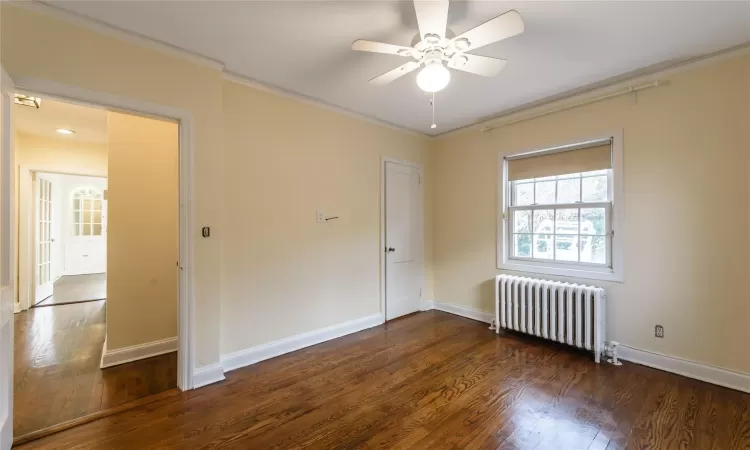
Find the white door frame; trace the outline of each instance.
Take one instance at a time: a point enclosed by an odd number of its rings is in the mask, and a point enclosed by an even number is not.
[[[424,292],[425,294],[424,280],[424,173],[423,164],[397,159],[391,157],[381,156],[380,169],[381,174],[380,181],[381,186],[380,193],[380,213],[381,219],[380,227],[381,231],[379,251],[380,259],[381,281],[380,292],[380,308],[384,322],[386,319],[386,261],[384,249],[386,244],[386,196],[385,173],[386,163],[392,163],[412,167],[418,170],[419,178],[418,215],[418,228],[419,232],[417,236],[419,243],[417,247],[417,254],[418,272],[420,279],[420,301],[421,309],[424,309]]]
[[[137,99],[82,88],[35,77],[19,76],[14,79],[17,92],[33,94],[87,106],[91,106],[156,118],[176,120],[179,127],[179,258],[178,345],[178,362],[177,385],[183,391],[193,389],[194,359],[194,295],[193,284],[194,276],[193,255],[194,217],[193,213],[194,197],[194,151],[193,118],[190,112],[183,109],[161,105]]]
[[[9,357],[7,361],[0,359],[0,397],[0,449],[11,449],[13,433],[13,331],[14,324],[13,317],[15,306],[15,282],[16,278],[15,255],[15,177],[13,168],[15,164],[14,137],[10,135],[13,129],[11,111],[13,102],[12,95],[14,83],[0,65],[0,107],[3,111],[2,116],[3,141],[0,146],[0,192],[2,196],[0,214],[0,278],[0,342],[3,342],[3,334],[9,338],[3,343],[4,349]]]
[[[34,295],[34,280],[33,276],[34,264],[34,228],[35,220],[33,204],[33,178],[32,174],[40,172],[53,174],[107,178],[107,174],[95,171],[85,171],[75,172],[61,171],[40,165],[30,165],[23,164],[19,165],[18,182],[19,193],[14,197],[19,199],[17,208],[18,246],[18,265],[17,269],[18,289],[18,311],[25,311],[33,305],[32,299]]]

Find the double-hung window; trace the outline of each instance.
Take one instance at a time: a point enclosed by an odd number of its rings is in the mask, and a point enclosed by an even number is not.
[[[613,238],[615,175],[613,160],[613,138],[598,140],[506,157],[504,161],[504,178],[505,208],[503,214],[503,251],[500,268],[567,276],[616,280]]]

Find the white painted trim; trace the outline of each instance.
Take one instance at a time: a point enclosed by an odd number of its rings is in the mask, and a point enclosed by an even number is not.
[[[496,225],[496,262],[498,270],[511,271],[605,281],[624,282],[625,223],[624,180],[624,131],[619,129],[577,139],[570,139],[564,144],[524,150],[498,156],[497,210]],[[508,211],[510,201],[509,194],[506,190],[508,183],[508,161],[516,156],[543,152],[577,143],[611,140],[612,144],[612,203],[610,219],[610,228],[613,232],[611,253],[612,267],[607,269],[570,264],[556,264],[552,262],[524,261],[509,258],[509,235],[510,221]]]
[[[108,350],[106,339],[103,345],[100,368],[105,368],[143,359],[177,351],[178,349],[178,337],[174,337],[123,348],[112,350]]]
[[[14,314],[16,314],[22,312],[23,310],[19,302],[15,302],[14,300]]]
[[[385,167],[386,163],[391,163],[403,165],[416,168],[420,177],[419,206],[419,229],[422,233],[418,236],[420,244],[418,250],[420,266],[419,273],[421,280],[421,289],[420,303],[424,298],[425,291],[424,248],[425,225],[424,220],[425,203],[424,178],[424,169],[423,164],[393,158],[386,156],[382,156],[380,164],[380,182],[381,186],[380,191],[380,244],[379,248],[380,262],[380,279],[381,283],[380,296],[380,311],[384,318],[387,317],[386,312],[386,260],[384,250],[386,244],[385,189]]]
[[[225,379],[224,370],[220,363],[215,363],[210,365],[194,369],[193,374],[193,387],[196,388],[202,387],[210,384],[222,381]]]
[[[200,65],[218,70],[224,69],[224,63],[198,53],[154,39],[145,36],[95,19],[67,11],[47,2],[33,0],[31,1],[17,1],[12,4],[21,8],[95,32],[103,34],[136,45],[164,53],[170,56],[182,59]]]
[[[750,393],[750,374],[738,372],[675,357],[622,345],[618,346],[618,357],[621,359],[699,380],[748,393]]]
[[[426,301],[422,304],[427,308],[424,310],[433,309],[464,317],[467,318],[485,323],[491,323],[494,318],[494,314],[475,309],[470,307],[437,301]]]
[[[180,203],[179,232],[179,244],[180,263],[178,317],[179,321],[178,336],[179,347],[178,356],[178,375],[177,386],[182,390],[193,389],[193,373],[195,357],[194,314],[195,306],[193,281],[194,277],[193,257],[194,215],[194,146],[193,117],[189,111],[178,108],[156,104],[134,98],[99,92],[35,77],[21,76],[15,82],[19,89],[49,97],[101,108],[111,108],[124,112],[176,120],[179,124],[179,199]]]
[[[377,125],[382,126],[414,136],[425,137],[431,137],[431,136],[384,120],[365,115],[349,109],[329,103],[323,100],[256,80],[248,77],[227,71],[222,71],[222,78],[228,81],[297,101],[301,103],[317,107],[370,123]]]
[[[384,316],[379,313],[304,333],[292,336],[272,342],[252,347],[221,356],[221,363],[225,372],[233,370],[304,348],[380,325],[384,323]]]

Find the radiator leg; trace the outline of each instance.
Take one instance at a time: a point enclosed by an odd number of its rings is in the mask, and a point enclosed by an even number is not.
[[[489,328],[491,330],[493,330],[497,331],[498,329],[497,324],[495,319],[492,319],[490,323]]]
[[[618,360],[617,351],[619,344],[619,342],[614,341],[610,341],[608,347],[611,352],[612,356],[612,358],[608,359],[608,362],[613,365],[617,366],[621,366],[622,364],[623,363]]]

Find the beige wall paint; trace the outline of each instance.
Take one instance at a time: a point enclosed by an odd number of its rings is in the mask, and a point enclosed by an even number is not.
[[[220,218],[220,174],[222,149],[221,108],[221,75],[219,70],[202,66],[150,49],[10,5],[4,2],[1,27],[2,37],[0,55],[3,67],[17,81],[27,77],[34,77],[105,93],[137,99],[188,111],[193,117],[195,184],[194,218],[197,228],[194,237],[195,357],[195,367],[219,362],[219,276],[221,271],[220,244],[221,227]],[[199,238],[199,225],[211,225],[214,231],[214,239]]]
[[[17,166],[25,166],[34,170],[61,173],[93,175],[107,175],[107,146],[102,144],[80,143],[81,142],[71,143],[62,138],[50,138],[17,133],[16,148],[16,160]]]
[[[378,313],[380,309],[380,163],[382,155],[425,164],[426,184],[431,181],[427,138],[393,130],[232,82],[224,82],[224,103],[225,145],[223,186],[222,287],[222,353],[229,353],[282,338]],[[317,208],[340,218],[324,225],[314,222]],[[426,235],[426,260],[431,261],[431,230],[429,226]],[[429,217],[432,207],[431,188],[428,183],[425,208]],[[431,267],[428,261],[426,271],[431,281]]]
[[[735,370],[750,373],[750,292],[745,285],[750,273],[750,219],[750,188],[748,173],[750,158],[750,57],[745,56],[667,77],[665,86],[520,123],[485,133],[472,129],[440,138],[435,145],[433,177],[441,182],[434,185],[434,247],[436,300],[493,312],[493,277],[501,271],[496,269],[496,229],[498,162],[500,155],[572,142],[580,138],[617,129],[624,130],[625,264],[625,283],[589,282],[607,287],[609,338],[634,347]],[[664,325],[666,337],[660,340],[653,337],[654,324]]]
[[[107,266],[107,349],[111,350],[146,343],[177,336],[178,270],[176,263],[179,259],[178,242],[178,125],[174,123],[118,113],[109,112],[108,117],[108,148],[109,152]]]

